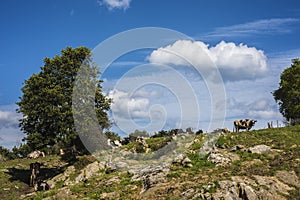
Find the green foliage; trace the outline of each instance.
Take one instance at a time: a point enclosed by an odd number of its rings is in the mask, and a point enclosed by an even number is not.
[[[288,120],[292,119],[292,125],[296,124],[300,124],[300,60],[298,59],[294,59],[293,58],[291,67],[288,68],[283,71],[280,78],[281,80],[279,86],[279,88],[273,92],[274,99],[278,102],[279,106],[279,109],[283,116]]]
[[[109,139],[113,141],[118,140],[120,141],[121,139],[119,135],[113,132],[109,131],[107,131],[106,133],[105,131],[105,136]]]
[[[156,151],[162,148],[167,145],[167,143],[171,141],[173,139],[169,136],[167,137],[151,138],[147,139],[146,142],[151,150],[152,151]]]
[[[3,160],[7,159],[11,160],[9,159],[13,159],[17,158],[17,155],[9,150],[10,149],[5,148],[1,146],[0,147],[0,155],[1,155]],[[1,160],[1,156],[0,158]]]
[[[73,48],[69,47],[61,51],[61,55],[58,55],[53,58],[44,58],[44,66],[41,67],[41,72],[32,75],[25,83],[22,89],[23,95],[17,103],[19,107],[18,112],[23,114],[23,117],[20,121],[21,130],[26,134],[26,141],[31,150],[45,150],[49,146],[57,144],[61,146],[69,146],[76,145],[76,148],[83,148],[83,145],[80,145],[79,138],[75,130],[72,109],[72,97],[74,82],[78,71],[83,63],[93,69],[97,69],[95,65],[92,61],[90,50],[84,47]],[[102,128],[108,128],[110,125],[106,111],[109,110],[111,100],[106,98],[102,93],[100,85],[102,81],[98,81],[96,87],[96,92],[94,101],[96,113],[99,123]],[[89,74],[91,79],[96,79],[99,73],[96,70]]]
[[[144,131],[136,130],[134,132],[129,134],[128,138],[130,139],[128,140],[133,142],[134,141],[139,137],[148,137],[150,136],[148,132],[147,134],[147,131],[143,130]]]

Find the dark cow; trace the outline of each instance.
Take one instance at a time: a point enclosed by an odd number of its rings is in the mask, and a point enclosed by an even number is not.
[[[35,185],[34,186],[34,190],[36,191],[40,191],[49,190],[50,188],[49,184],[41,179],[42,178],[37,178],[37,181]]]
[[[34,163],[30,163],[30,171],[31,169],[30,181],[29,185],[32,187],[36,184],[39,177],[40,172],[40,168],[42,165],[42,163],[36,162]]]
[[[234,126],[236,130],[236,132],[239,132],[240,129],[246,129],[247,132],[254,126],[257,121],[257,120],[244,119],[242,120],[235,120],[234,122]]]

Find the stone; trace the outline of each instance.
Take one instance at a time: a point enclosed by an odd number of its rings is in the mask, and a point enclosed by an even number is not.
[[[212,162],[213,163],[217,165],[215,166],[223,166],[227,165],[231,163],[231,160],[223,155],[223,154],[216,152],[211,152],[211,153],[207,159],[207,160]]]
[[[242,196],[243,199],[253,200],[257,200],[258,198],[258,197],[254,189],[248,185],[247,185],[244,183],[239,183],[238,185],[240,196]]]
[[[255,178],[259,185],[264,186],[267,188],[268,188],[268,192],[274,195],[278,193],[278,192],[283,194],[288,195],[290,190],[292,190],[294,189],[278,180],[276,177],[266,176],[253,175],[254,179]]]
[[[277,171],[275,175],[278,179],[287,184],[297,186],[295,187],[300,187],[300,183],[299,179],[294,171],[289,172],[284,170],[280,171]]]
[[[103,166],[97,161],[94,162],[88,165],[83,169],[79,172],[82,172],[76,177],[74,182],[70,184],[76,184],[80,182],[85,181],[89,179],[95,175],[100,169],[103,169]]]
[[[100,199],[106,200],[109,199],[117,199],[119,196],[119,194],[115,192],[112,192],[108,193],[103,193],[100,195]]]
[[[187,157],[185,157],[182,161],[182,165],[186,167],[191,167],[194,165],[190,164],[193,162]]]
[[[187,200],[191,199],[191,198],[194,194],[195,193],[195,189],[191,188],[186,190],[180,194],[181,200]]]
[[[181,164],[181,162],[182,162],[184,158],[183,154],[180,154],[174,158],[172,162],[174,164]]]
[[[65,173],[59,174],[51,179],[52,180],[48,180],[47,183],[51,189],[54,188],[56,183],[61,181],[65,182],[64,185],[68,185],[69,184],[69,180],[68,182],[67,180],[71,174],[75,172],[75,168],[72,164],[72,166],[70,166],[63,172]]]
[[[261,154],[268,153],[272,151],[270,147],[266,145],[257,145],[253,147],[250,147],[248,150],[248,152],[252,153]]]
[[[106,181],[105,180],[105,185],[108,186],[110,186],[114,184],[115,183],[120,183],[121,181],[121,179],[117,177],[113,177],[111,178]]]
[[[160,166],[149,166],[143,169],[139,170],[131,171],[131,172],[135,173],[132,178],[131,180],[133,181],[137,181],[142,180],[143,182],[143,190],[140,192],[142,193],[146,191],[150,188],[159,183],[162,183],[166,181],[166,177],[169,172],[169,168],[168,166],[164,166],[158,165]]]

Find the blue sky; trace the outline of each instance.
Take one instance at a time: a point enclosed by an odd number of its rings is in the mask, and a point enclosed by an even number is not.
[[[232,0],[228,1],[214,0],[209,1],[195,0],[180,1],[174,0],[170,1],[106,0],[81,0],[23,1],[11,0],[0,2],[0,17],[1,27],[0,72],[0,144],[10,148],[14,145],[18,145],[23,135],[18,129],[17,124],[18,115],[14,111],[16,107],[14,104],[22,94],[20,90],[22,83],[34,73],[38,73],[45,57],[53,57],[66,47],[86,46],[92,49],[107,38],[124,31],[131,29],[145,27],[159,27],[171,29],[183,33],[192,38],[194,42],[181,41],[171,43],[158,49],[151,49],[129,53],[114,62],[103,75],[106,81],[104,85],[105,92],[112,97],[120,98],[113,107],[114,119],[121,122],[126,116],[123,112],[128,110],[133,112],[131,116],[138,125],[149,123],[149,109],[154,105],[162,105],[167,114],[163,128],[175,127],[180,125],[184,128],[189,125],[198,127],[198,125],[186,123],[179,123],[175,116],[180,115],[176,110],[180,110],[176,102],[176,96],[170,92],[163,92],[163,86],[153,86],[143,87],[130,96],[126,89],[115,88],[117,83],[124,73],[138,65],[155,63],[169,65],[178,70],[185,78],[189,78],[189,83],[195,91],[199,90],[203,91],[203,95],[208,94],[204,82],[196,77],[192,68],[181,62],[162,54],[161,50],[170,50],[183,55],[194,62],[197,67],[201,66],[190,50],[203,51],[198,49],[201,44],[210,45],[206,50],[220,70],[223,77],[227,103],[225,125],[232,129],[232,119],[239,118],[257,118],[259,122],[256,128],[264,128],[267,121],[282,120],[270,92],[278,87],[279,75],[282,70],[290,65],[290,59],[300,56],[300,3],[296,0],[263,0],[244,1]],[[196,95],[199,100],[200,114],[209,113],[210,100]],[[209,119],[203,116],[199,126],[206,129]],[[164,76],[164,72],[151,68],[155,77]],[[138,76],[147,80],[152,78],[145,72],[141,72]],[[129,83],[135,79],[134,75],[131,74],[123,78]],[[225,62],[223,58],[229,58],[234,52],[236,56],[232,58],[234,62]],[[245,55],[252,56],[257,60],[249,61]],[[131,130],[130,127],[122,127],[116,129]],[[235,65],[241,60],[245,65]],[[178,84],[178,91],[182,86]],[[158,116],[157,121],[162,120]]]

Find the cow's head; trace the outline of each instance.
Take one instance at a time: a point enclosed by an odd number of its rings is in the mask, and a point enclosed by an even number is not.
[[[254,124],[258,121],[256,120],[251,120],[251,124],[254,125],[256,125]]]

